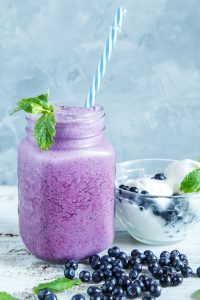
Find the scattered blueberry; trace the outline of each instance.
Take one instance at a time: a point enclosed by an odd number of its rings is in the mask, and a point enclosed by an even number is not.
[[[165,257],[161,257],[159,260],[159,262],[160,266],[164,267],[165,266],[170,266],[170,259],[169,259]]]
[[[142,299],[143,300],[155,300],[155,298],[149,295],[145,295]]]
[[[183,276],[183,277],[187,278],[192,276],[193,274],[193,272],[191,268],[187,266],[185,266],[181,268],[181,272]]]
[[[103,284],[101,288],[103,293],[104,294],[108,294],[112,292],[114,287],[112,286],[114,285]]]
[[[64,276],[69,279],[73,279],[75,276],[75,270],[72,268],[68,268],[70,269],[65,269],[64,272]]]
[[[139,189],[136,187],[134,186],[130,188],[130,192],[139,193]]]
[[[133,257],[137,257],[140,253],[141,252],[137,249],[133,249],[131,252],[131,256]]]
[[[90,296],[90,300],[102,300],[102,296],[98,294],[95,294]]]
[[[79,273],[79,277],[82,282],[89,282],[91,280],[91,276],[89,271],[84,270]]]
[[[126,276],[126,273],[122,270],[120,269],[115,272],[115,277],[118,278],[123,277],[121,276]]]
[[[108,255],[111,257],[117,257],[117,256],[120,252],[120,251],[119,247],[113,246],[115,247],[113,247],[109,249],[108,250]]]
[[[95,286],[89,286],[87,290],[87,294],[90,296],[95,295],[100,295],[101,297],[102,293],[102,292],[100,288]]]
[[[46,295],[51,294],[51,291],[47,288],[43,288],[45,289],[42,289],[39,291],[37,297],[38,295],[39,300],[44,300],[45,296],[48,296]]]
[[[99,270],[95,271],[94,271],[92,275],[92,279],[95,283],[99,283],[103,280],[104,276],[104,275],[103,271]]]
[[[171,265],[173,267],[177,270],[175,271],[181,271],[181,269],[184,265],[182,261],[180,260],[176,260],[172,262]]]
[[[170,253],[168,251],[164,251],[160,254],[160,258],[164,257],[165,258],[170,258]]]
[[[146,291],[145,290],[145,287],[143,281],[138,279],[133,282],[133,283],[138,285],[139,286],[140,286],[142,292]]]
[[[149,195],[149,192],[145,190],[144,190],[140,192],[142,193],[141,194],[145,195]]]
[[[101,264],[100,258],[94,258],[91,262],[90,264],[92,268],[92,269],[97,270],[98,270]]]
[[[111,264],[113,260],[109,255],[105,255],[100,258],[101,263],[106,263]]]
[[[142,265],[140,263],[136,262],[132,265],[133,270],[138,271],[136,272],[141,273],[142,271]]]
[[[115,297],[115,300],[127,300],[127,297],[124,295],[119,295]]]
[[[100,260],[100,256],[98,255],[94,255],[89,258],[89,261],[90,265],[93,261],[97,260]]]
[[[171,250],[170,256],[177,256],[175,255],[179,256],[180,254],[181,253],[177,250],[173,250],[172,252]]]
[[[179,257],[181,261],[187,260],[187,256],[184,254],[180,254]]]
[[[147,277],[146,281],[145,279],[144,282],[145,288],[146,288],[148,292],[151,286],[152,282],[156,281],[152,278]]]
[[[106,295],[105,295],[100,299],[105,300],[114,300],[114,296],[112,294],[108,294]]]
[[[104,263],[101,264],[99,269],[103,271],[107,270],[110,269],[108,270],[112,269],[113,265],[109,263],[104,262]]]
[[[123,287],[124,288],[125,288],[130,284],[133,282],[131,281],[130,277],[126,276],[123,276],[119,278],[118,281],[118,285]]]
[[[105,280],[105,284],[111,284],[112,286],[116,286],[117,284],[117,279],[114,277],[110,277],[110,278]]]
[[[78,262],[76,260],[72,259],[65,262],[65,268],[67,269],[71,269],[71,268],[75,270],[78,268]]]
[[[73,296],[71,300],[85,300],[85,297],[81,294],[77,294]]]
[[[54,294],[53,293],[46,295],[44,298],[44,300],[57,300],[57,296]],[[78,300],[78,299],[77,298],[77,300]],[[82,300],[82,299],[81,298],[81,300]]]
[[[112,264],[113,267],[115,267],[115,266],[120,268],[121,270],[123,267],[123,263],[121,259],[115,259]]]
[[[103,271],[105,280],[107,278],[109,278],[113,276],[113,274],[112,270],[108,269],[107,269]]]
[[[171,280],[170,276],[166,275],[168,274],[163,274],[160,279],[160,283],[162,287],[167,287],[171,286]]]
[[[165,175],[162,173],[158,173],[154,175],[155,176],[151,178],[153,179],[160,180],[162,180],[166,179]]]
[[[173,276],[171,280],[173,286],[177,286],[181,284],[183,281],[183,276],[181,274],[177,274]]]
[[[156,268],[154,268],[151,273],[152,275],[155,279],[160,279],[163,274],[163,269],[160,267]]]
[[[132,267],[134,267],[132,266],[136,263],[140,263],[139,264],[141,263],[141,259],[138,257],[133,257],[129,259],[129,266]]]
[[[151,272],[155,269],[159,267],[159,264],[157,262],[153,262],[148,265],[148,270]]]
[[[142,293],[141,288],[139,285],[133,283],[131,284],[127,287],[127,294],[130,298],[135,299],[139,297]]]
[[[119,296],[124,295],[124,291],[122,287],[121,286],[118,286],[114,287],[114,288],[112,292],[113,295],[115,296]]]
[[[139,272],[135,270],[131,270],[129,273],[129,276],[131,280],[136,280],[134,279],[138,278],[139,273],[137,273]],[[143,275],[142,274],[142,276],[143,276]]]
[[[197,270],[197,276],[200,277],[200,267],[198,267]]]
[[[143,274],[139,276],[139,280],[140,280],[144,283],[149,277],[147,275],[143,275]]]
[[[161,285],[155,282],[152,282],[152,283],[149,290],[150,295],[156,298],[160,296],[161,294],[162,289]]]

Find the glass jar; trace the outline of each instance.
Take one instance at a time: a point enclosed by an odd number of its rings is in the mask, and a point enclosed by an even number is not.
[[[25,245],[32,254],[47,261],[63,261],[67,259],[82,259],[88,257],[105,249],[112,243],[114,235],[114,191],[115,169],[115,155],[113,147],[105,137],[104,116],[104,109],[98,105],[92,110],[84,110],[83,108],[64,105],[55,110],[57,124],[53,147],[47,151],[43,151],[37,146],[33,132],[37,117],[31,115],[27,116],[27,137],[20,143],[18,151],[19,206],[19,216],[20,234]]]

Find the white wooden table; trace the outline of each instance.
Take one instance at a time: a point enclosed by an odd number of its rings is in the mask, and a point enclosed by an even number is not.
[[[63,276],[63,266],[47,263],[32,256],[25,248],[18,234],[17,203],[17,187],[6,187],[0,186],[0,291],[6,291],[21,299],[38,299],[33,294],[33,287],[40,283],[58,278]],[[166,248],[167,250],[178,249],[188,255],[191,265],[194,270],[200,265],[200,225],[198,225],[192,235],[183,242],[166,247],[150,246],[144,245],[134,240],[125,232],[116,232],[114,244],[119,246],[124,251],[130,254],[132,248],[137,248],[142,251],[146,249],[152,249],[157,255]],[[200,289],[200,278],[194,277],[193,278],[185,279],[182,285],[178,287],[163,289],[162,296],[158,299],[165,300],[186,300],[191,299],[191,295],[198,289]],[[66,292],[65,292],[58,295],[58,300],[70,300],[73,294],[80,292],[84,294],[87,286],[83,284]],[[80,263],[79,271],[84,268],[90,268]]]

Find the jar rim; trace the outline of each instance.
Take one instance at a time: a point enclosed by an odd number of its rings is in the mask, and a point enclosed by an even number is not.
[[[80,105],[73,102],[72,102],[51,101],[53,102],[49,102],[50,104],[54,106],[54,111],[56,118],[57,124],[64,124],[74,122],[93,122],[97,119],[101,118],[105,115],[103,106],[97,104],[91,109],[86,109]],[[42,115],[40,114],[35,115],[33,114],[27,114],[25,118],[29,121],[35,122]]]

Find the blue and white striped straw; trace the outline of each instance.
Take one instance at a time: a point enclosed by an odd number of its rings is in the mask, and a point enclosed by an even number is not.
[[[86,99],[84,107],[87,108],[93,108],[95,101],[97,95],[99,91],[101,82],[105,73],[106,67],[110,59],[112,52],[113,49],[116,43],[118,34],[121,30],[122,23],[126,12],[126,8],[119,7],[117,10],[114,21],[110,29],[110,31],[109,36],[107,40],[102,54],[95,74],[92,81],[89,92]]]

